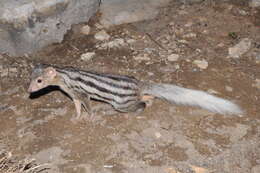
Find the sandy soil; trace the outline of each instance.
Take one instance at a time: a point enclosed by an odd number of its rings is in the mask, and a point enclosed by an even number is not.
[[[214,3],[209,1],[200,4],[186,5],[175,3],[161,9],[160,15],[154,20],[119,26],[105,31],[111,36],[108,41],[99,41],[94,38],[94,34],[101,30],[97,27],[98,15],[87,24],[91,27],[91,33],[87,35],[80,34],[79,29],[86,24],[74,26],[62,43],[49,46],[37,54],[16,58],[5,55],[0,55],[0,69],[1,73],[0,90],[0,150],[12,151],[15,155],[33,158],[40,163],[50,163],[50,169],[46,172],[81,173],[89,172],[110,173],[149,173],[153,172],[172,173],[186,173],[190,172],[203,173],[207,172],[226,173],[240,173],[259,172],[260,168],[260,100],[260,10],[248,8],[243,2],[237,3]],[[101,112],[96,115],[95,121],[85,121],[74,123],[70,120],[75,114],[74,106],[70,99],[60,92],[47,90],[37,95],[29,97],[27,90],[30,79],[32,64],[37,62],[53,64],[61,66],[71,66],[83,69],[105,72],[131,75],[141,80],[148,81],[171,83],[186,87],[203,90],[234,101],[246,111],[243,116],[215,114],[196,108],[171,105],[160,100],[156,100],[153,105],[137,116],[122,114],[107,116]],[[238,58],[228,58],[228,49],[238,43],[242,38],[249,38],[252,44],[250,50]],[[81,60],[81,55],[87,52],[95,52],[93,59],[86,61]],[[208,66],[201,68],[194,63],[195,59],[207,61]],[[169,61],[168,56],[174,53],[180,55],[176,61]],[[101,104],[96,101],[92,104]]]

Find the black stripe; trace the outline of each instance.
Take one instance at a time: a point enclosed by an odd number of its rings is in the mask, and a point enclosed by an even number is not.
[[[68,75],[68,78],[75,81],[75,80],[78,81],[79,81],[85,84],[86,85],[90,86],[102,92],[111,94],[117,96],[121,97],[130,96],[137,96],[136,92],[135,94],[122,94],[114,92],[102,87],[98,86],[99,85],[89,81],[86,81],[79,76],[75,78],[73,78],[70,76],[71,75],[66,72],[68,71],[58,71],[61,73],[66,75],[67,77]],[[114,86],[109,85],[112,87]]]
[[[126,82],[130,84],[133,84],[138,85],[139,81],[135,78],[131,76],[119,75],[109,74],[99,73],[91,71],[87,71],[79,70],[72,68],[68,68],[62,69],[58,68],[57,70],[58,72],[63,71],[75,72],[86,75],[95,79],[111,85],[112,84],[108,82],[101,79],[95,78],[97,77],[90,76],[87,74],[97,75],[95,76],[100,76],[111,79],[116,81],[121,82],[121,81]],[[129,88],[126,86],[120,86],[120,85],[117,87],[121,88],[126,87],[127,90]],[[114,85],[116,85],[115,83]]]
[[[92,95],[98,96],[97,97],[97,99],[108,102],[108,103],[113,102],[114,102],[119,105],[121,105],[126,104],[132,101],[136,102],[136,99],[129,99],[123,102],[119,102],[115,100],[108,98],[102,96],[96,93],[92,93],[88,91],[81,87],[79,88],[82,90],[84,90],[84,94],[85,93],[91,96]]]
[[[106,84],[110,85],[116,88],[129,89],[133,89],[133,86],[123,86],[117,83],[113,83],[100,78],[98,78],[99,76],[110,79],[109,77],[102,74],[94,74],[85,72],[82,74],[82,71],[80,72],[79,73],[85,76],[89,77],[96,80],[100,82],[102,82]],[[137,84],[135,80],[135,82],[131,81],[131,79],[132,78],[127,78],[130,79],[128,82],[127,80],[127,83],[132,84],[134,84],[137,89]],[[98,77],[92,76],[92,75],[96,75]],[[117,82],[120,82],[120,80],[117,80]],[[126,82],[126,81],[121,80],[121,81]],[[89,74],[93,74],[91,75],[89,75]]]
[[[137,94],[136,93],[130,94],[123,94],[114,92],[103,87],[101,87],[97,84],[93,83],[94,82],[84,80],[80,77],[76,77],[74,80],[78,81],[85,84],[86,85],[96,89],[101,92],[107,93],[110,94],[121,97],[133,96],[137,96]]]

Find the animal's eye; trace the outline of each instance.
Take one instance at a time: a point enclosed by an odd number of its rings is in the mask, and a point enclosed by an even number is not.
[[[38,78],[37,83],[41,83],[42,81],[43,80],[39,79]]]

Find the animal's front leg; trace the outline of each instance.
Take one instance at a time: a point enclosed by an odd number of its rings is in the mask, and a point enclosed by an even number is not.
[[[81,107],[82,101],[77,99],[73,99],[74,105],[75,105],[76,113],[76,119],[79,119],[81,115]]]

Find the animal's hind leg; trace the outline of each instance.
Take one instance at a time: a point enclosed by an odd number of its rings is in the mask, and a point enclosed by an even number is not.
[[[132,112],[138,114],[142,112],[145,108],[146,106],[145,102],[138,102],[136,103],[124,108],[115,108],[119,111],[122,112]]]

